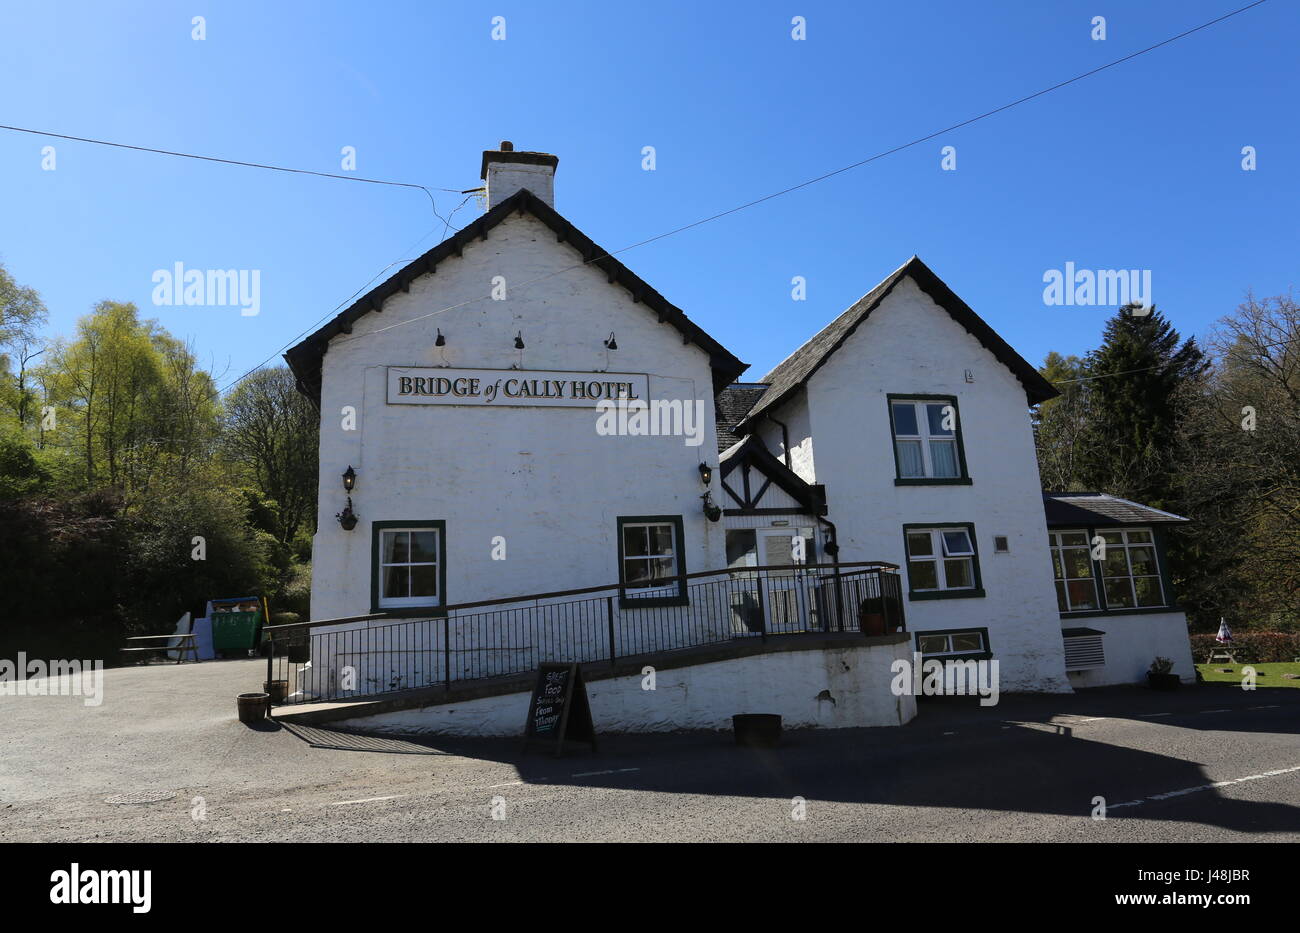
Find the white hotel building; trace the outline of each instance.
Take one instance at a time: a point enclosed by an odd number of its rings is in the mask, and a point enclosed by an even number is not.
[[[553,206],[557,157],[503,145],[482,155],[488,211],[373,290],[285,355],[303,390],[321,409],[318,529],[313,552],[312,620],[352,620],[313,629],[311,666],[295,674],[303,693],[339,698],[331,685],[347,665],[362,670],[363,695],[412,688],[415,700],[365,708],[374,720],[464,731],[509,731],[523,721],[518,683],[488,690],[487,674],[523,674],[541,660],[606,661],[604,647],[673,668],[652,712],[623,697],[615,663],[591,686],[598,727],[661,728],[713,724],[764,701],[794,724],[855,725],[905,722],[916,703],[890,694],[890,663],[913,657],[997,659],[1003,691],[1067,692],[1075,687],[1140,681],[1155,656],[1171,657],[1182,679],[1194,678],[1185,618],[1176,605],[1162,551],[1162,530],[1183,518],[1104,495],[1042,493],[1029,409],[1058,393],[921,261],[912,257],[757,382],[738,382],[746,366],[679,309],[572,225]],[[894,564],[906,632],[862,636],[856,605],[834,614],[821,586],[829,572],[870,560]],[[597,431],[596,399],[679,400],[685,435],[630,436]],[[803,563],[816,568],[771,574],[747,616],[735,598],[714,598],[725,581],[755,577],[744,567]],[[846,628],[854,641],[758,649],[743,635]],[[586,600],[579,643],[535,613]],[[664,649],[708,642],[711,655],[674,667]],[[666,611],[677,634],[671,644],[650,633]],[[446,703],[415,695],[456,680]],[[335,516],[350,500],[356,523],[348,530]],[[349,497],[339,477],[351,466],[357,476]],[[457,607],[520,596],[503,607]],[[532,597],[587,587],[591,594]],[[728,570],[698,581],[673,577]]]

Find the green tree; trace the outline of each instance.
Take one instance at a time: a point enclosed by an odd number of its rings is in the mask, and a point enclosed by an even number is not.
[[[3,379],[0,395],[13,410],[19,424],[26,424],[32,410],[33,396],[27,383],[27,374],[33,360],[44,351],[38,331],[48,320],[47,310],[37,290],[19,285],[0,263],[0,375]]]

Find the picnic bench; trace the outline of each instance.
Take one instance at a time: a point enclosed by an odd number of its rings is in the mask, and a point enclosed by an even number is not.
[[[133,646],[129,645],[120,649],[124,653],[129,653],[177,650],[176,664],[180,664],[186,659],[186,655],[191,656],[187,659],[197,662],[200,660],[194,633],[176,634],[128,637],[127,642],[142,642],[163,640],[162,644],[143,646]],[[173,644],[167,643],[176,638],[177,643]]]

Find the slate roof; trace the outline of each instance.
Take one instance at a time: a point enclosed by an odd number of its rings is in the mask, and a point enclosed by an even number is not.
[[[764,393],[767,389],[767,385],[760,383],[733,383],[718,393],[715,399],[715,415],[718,451],[722,452],[739,442],[743,437],[734,433],[733,429]]]
[[[1092,492],[1067,492],[1055,493],[1043,492],[1043,498],[1048,528],[1109,526],[1132,524],[1171,524],[1190,521],[1188,518],[1113,496]]]
[[[558,242],[568,243],[594,268],[604,272],[608,281],[626,288],[634,302],[643,304],[663,322],[669,323],[680,332],[684,343],[693,343],[709,354],[713,373],[713,391],[720,392],[748,367],[655,290],[528,189],[522,188],[461,230],[404,267],[285,353],[284,357],[297,379],[299,389],[319,407],[322,362],[331,338],[338,334],[350,334],[357,319],[370,312],[382,312],[383,301],[400,291],[405,292],[416,278],[436,271],[438,264],[449,257],[458,256],[475,239],[487,239],[490,231],[513,213],[530,213],[556,233]]]
[[[1030,405],[1058,396],[1059,392],[1013,349],[917,257],[913,256],[874,288],[782,362],[762,379],[771,386],[738,427],[741,432],[749,431],[761,413],[781,404],[806,383],[826,361],[904,278],[910,277],[942,308],[1017,376],[1024,387]]]

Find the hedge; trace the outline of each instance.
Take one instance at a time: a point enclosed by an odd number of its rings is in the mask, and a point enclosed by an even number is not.
[[[1300,633],[1270,632],[1235,632],[1233,641],[1227,646],[1239,663],[1250,663],[1293,662],[1300,657]],[[1218,646],[1214,634],[1192,634],[1190,638],[1194,663],[1205,663],[1211,649]]]

